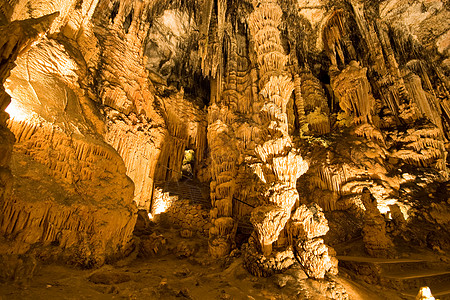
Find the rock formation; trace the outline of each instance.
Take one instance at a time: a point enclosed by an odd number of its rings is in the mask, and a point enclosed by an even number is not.
[[[16,143],[11,167],[15,178],[13,194],[2,201],[1,227],[2,235],[11,240],[9,253],[25,254],[37,244],[41,244],[45,250],[34,249],[37,255],[45,258],[54,259],[61,255],[69,262],[85,266],[101,265],[107,259],[126,254],[130,245],[135,219],[135,209],[130,199],[133,189],[133,184],[125,174],[126,170],[121,159],[114,150],[99,137],[84,111],[80,99],[76,93],[80,93],[77,80],[76,65],[67,54],[65,48],[51,40],[42,39],[36,47],[31,48],[16,61],[17,66],[11,73],[5,85],[7,90],[13,96],[13,104],[9,108],[14,115],[8,122],[8,126],[16,138]],[[33,30],[32,24],[23,21],[23,32]],[[45,248],[54,245],[61,250],[50,251]],[[23,87],[17,88],[16,82],[23,82]],[[33,192],[32,185],[39,193]],[[46,67],[42,67],[42,62],[46,62]]]
[[[4,110],[10,103],[10,97],[4,89],[3,84],[10,73],[10,70],[15,66],[14,62],[21,53],[29,47],[35,40],[39,38],[39,35],[46,31],[56,16],[56,14],[51,16],[47,16],[37,20],[32,20],[21,22],[16,22],[1,26],[2,32],[11,32],[15,34],[11,37],[4,35],[1,41],[2,46],[1,59],[1,68],[0,76],[2,84],[0,88],[0,103],[1,113],[0,123],[1,153],[1,159],[0,170],[1,174],[0,201],[4,202],[10,195],[12,191],[12,178],[10,170],[10,163],[14,138],[7,126],[6,122],[9,116]]]
[[[422,287],[416,297],[416,300],[433,300],[436,299],[432,296],[431,291],[429,287]]]
[[[295,248],[295,251],[300,263],[309,277],[316,278],[323,278],[328,271],[331,274],[337,274],[337,260],[335,257],[335,252],[332,248],[325,245],[323,239],[319,237],[326,235],[329,229],[327,220],[322,210],[317,204],[314,203],[310,206],[302,205],[296,209],[288,225],[289,239]]]
[[[148,258],[155,254],[151,247],[167,243],[160,234],[138,236],[133,245],[132,235],[138,213],[148,218],[146,224],[179,228],[181,238],[207,237],[210,257],[226,260],[241,247],[244,266],[255,276],[269,276],[292,267],[302,268],[308,277],[321,279],[338,272],[333,247],[361,239],[369,256],[392,256],[397,245],[404,243],[430,249],[441,255],[450,249],[450,235],[448,231],[448,157],[450,118],[449,6],[445,1],[361,0],[230,0],[156,1],[74,0],[62,1],[11,0],[0,2],[0,208],[1,257],[16,255],[10,262],[35,266],[35,260],[63,259],[69,263],[91,268],[133,252]],[[210,195],[175,197],[167,186],[175,183],[190,183]],[[179,257],[194,256],[194,248],[188,242],[178,245]]]
[[[376,199],[372,196],[367,188],[364,188],[361,196],[361,200],[365,208],[363,234],[363,239],[366,251],[372,256],[379,257],[387,257],[393,255],[393,245],[391,240],[387,237],[385,220],[378,209]]]

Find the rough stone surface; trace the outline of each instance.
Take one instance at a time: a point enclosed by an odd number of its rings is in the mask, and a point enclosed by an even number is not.
[[[207,235],[208,241],[202,244],[211,257],[228,262],[242,244],[243,263],[253,275],[266,276],[286,270],[298,259],[308,276],[320,278],[335,271],[334,253],[322,240],[345,254],[360,251],[358,255],[387,256],[394,249],[413,252],[432,251],[443,263],[450,248],[448,162],[450,115],[449,1],[433,0],[253,0],[236,1],[98,0],[11,0],[0,3],[0,232],[5,241],[0,254],[21,256],[6,267],[11,271],[17,264],[17,278],[34,273],[20,270],[27,257],[50,261],[59,259],[82,266],[95,266],[127,254],[150,258],[173,250],[191,259],[197,250],[190,242]],[[209,204],[199,207],[194,196],[175,200],[163,187],[187,179],[198,185],[209,185]],[[329,298],[345,299],[348,295],[328,277],[323,283],[304,284]],[[191,297],[192,290],[175,289],[164,283],[153,296]],[[179,249],[153,228],[155,222],[167,230],[178,229]],[[133,231],[137,207],[150,218]],[[218,297],[234,297],[229,289]],[[289,283],[280,290],[288,289],[300,283]]]

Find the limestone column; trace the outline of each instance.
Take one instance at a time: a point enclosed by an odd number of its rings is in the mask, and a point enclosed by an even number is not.
[[[256,275],[269,275],[271,269],[278,270],[289,266],[286,264],[271,264],[267,259],[272,253],[272,246],[285,226],[290,217],[292,208],[298,200],[296,185],[297,178],[308,170],[308,165],[294,147],[288,132],[288,124],[286,106],[294,89],[294,83],[291,75],[286,69],[286,63],[288,59],[281,44],[280,32],[277,28],[281,21],[282,10],[276,1],[272,0],[253,1],[254,10],[249,17],[248,23],[253,40],[258,63],[260,79],[259,84],[259,96],[263,103],[259,116],[260,122],[261,140],[255,151],[260,162],[252,166],[264,185],[261,197],[266,204],[254,209],[250,219],[255,228],[255,234],[250,238],[258,240],[260,246],[255,249],[249,249],[247,268]],[[251,246],[254,241],[248,241]],[[261,267],[265,271],[260,271]],[[252,259],[257,256],[261,257]]]

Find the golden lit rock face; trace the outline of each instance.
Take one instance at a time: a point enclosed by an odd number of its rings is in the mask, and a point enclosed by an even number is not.
[[[125,174],[126,170],[121,158],[114,149],[101,140],[102,125],[98,126],[99,114],[93,108],[92,104],[80,86],[79,77],[82,73],[78,64],[64,46],[53,40],[44,38],[36,46],[31,48],[14,62],[18,65],[11,73],[5,85],[12,98],[12,105],[7,109],[12,116],[7,125],[16,137],[12,170],[16,178],[12,196],[2,200],[2,232],[5,237],[16,237],[10,244],[10,253],[22,254],[28,252],[36,243],[43,246],[35,252],[46,252],[45,247],[56,245],[60,247],[47,256],[48,260],[63,257],[70,263],[83,266],[93,266],[103,264],[105,260],[123,255],[128,251],[135,222],[135,207],[132,202],[133,184]],[[32,34],[34,24],[24,20],[23,33]],[[31,186],[42,193],[32,192]],[[42,20],[48,22],[48,16]]]
[[[281,207],[273,205],[269,206],[261,206],[254,209],[252,213],[250,221],[254,226],[258,234],[260,244],[264,255],[269,256],[272,251],[272,244],[277,240],[280,233],[284,228],[286,223],[289,219],[289,215],[286,210]]]
[[[4,90],[3,84],[10,71],[14,66],[14,62],[18,56],[38,38],[40,34],[44,33],[58,14],[55,14],[50,16],[46,16],[39,19],[19,22],[14,22],[0,27],[0,32],[4,33],[0,40],[0,44],[2,44],[0,56],[1,61],[0,66],[0,81],[2,85],[0,88],[0,146],[1,150],[0,159],[0,201],[3,206],[10,201],[12,189],[13,181],[10,169],[11,154],[14,141],[14,137],[6,125],[6,121],[9,115],[3,111],[10,102],[10,97]],[[14,33],[10,36],[5,34],[7,33]]]
[[[365,188],[362,193],[361,200],[365,208],[364,219],[363,235],[363,239],[365,246],[367,252],[371,255],[377,257],[387,257],[393,255],[393,245],[391,240],[387,237],[386,232],[384,218],[380,213],[377,207],[377,202],[375,198],[371,195],[369,190]]]
[[[44,164],[40,163],[27,155],[16,151],[13,156],[11,169],[14,176],[14,191],[10,200],[3,203],[0,221],[2,234],[11,240],[8,244],[9,249],[8,253],[21,254],[29,253],[31,250],[45,260],[63,260],[69,264],[86,267],[92,267],[101,265],[108,259],[114,259],[128,253],[130,246],[130,239],[135,225],[135,207],[130,203],[132,192],[132,183],[124,175],[124,170],[119,173],[108,173],[116,179],[100,177],[96,180],[89,181],[103,187],[91,186],[81,179],[77,184],[69,184],[55,175],[59,170],[52,170]],[[118,181],[121,174],[123,182],[120,189],[114,192],[122,194],[126,199],[120,199],[109,194],[110,180]],[[110,166],[111,160],[102,161],[93,154],[90,159],[98,170],[103,170],[105,164]],[[91,148],[92,152],[96,152],[96,148]],[[34,185],[34,189],[29,188]]]
[[[366,76],[367,70],[360,67],[357,62],[352,61],[344,70],[337,75],[331,77],[331,86],[335,92],[336,98],[342,110],[347,114],[352,116],[353,120],[357,123],[371,121],[375,106],[375,99],[369,94],[370,86]]]
[[[93,14],[91,22],[93,35],[97,41],[97,47],[99,54],[92,67],[97,71],[89,83],[97,101],[104,105],[107,122],[105,140],[117,150],[122,157],[127,168],[127,174],[135,184],[135,201],[139,208],[150,209],[156,166],[167,131],[164,127],[164,119],[160,110],[156,108],[156,102],[154,88],[147,75],[144,56],[144,41],[148,33],[149,27],[146,17],[146,11],[151,8],[151,3],[147,1],[135,5],[130,1],[126,3],[117,3],[118,7],[114,8],[114,4],[109,1],[99,1]]]
[[[154,214],[161,213],[175,201],[163,188],[166,183],[184,180],[182,167],[186,149],[194,155],[189,174],[210,187],[209,221],[203,220],[197,231],[208,234],[208,246],[211,257],[226,257],[236,246],[236,233],[247,225],[255,228],[243,250],[244,265],[253,275],[266,276],[282,271],[299,262],[309,277],[320,278],[337,272],[334,250],[325,244],[336,244],[327,234],[346,242],[358,237],[349,233],[362,232],[367,255],[387,257],[396,241],[409,242],[412,235],[421,246],[444,252],[450,246],[450,239],[435,228],[448,226],[447,169],[448,130],[450,126],[449,45],[448,5],[443,1],[337,1],[315,0],[196,1],[12,0],[0,2],[0,70],[0,202],[0,228],[3,235],[11,239],[11,253],[25,253],[36,244],[59,247],[47,257],[63,257],[76,264],[88,267],[127,253],[138,208]],[[345,212],[358,228],[342,228],[334,215]],[[181,244],[179,253],[192,252]],[[59,11],[58,15],[31,19]],[[13,185],[10,165],[16,180]]]

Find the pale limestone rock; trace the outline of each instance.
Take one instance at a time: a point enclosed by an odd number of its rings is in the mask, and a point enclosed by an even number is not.
[[[264,255],[269,256],[272,251],[272,243],[276,241],[281,231],[284,227],[290,216],[290,215],[284,208],[280,206],[271,205],[269,206],[262,206],[255,208],[252,212],[250,220],[257,232],[258,236],[262,249]]]
[[[255,232],[250,237],[247,245],[243,248],[244,267],[252,274],[256,276],[263,277],[268,277],[276,273],[280,273],[285,271],[291,267],[295,262],[294,252],[290,246],[282,250],[277,251],[273,251],[270,255],[267,256],[261,253],[260,244],[257,237]]]
[[[135,207],[130,200],[134,185],[125,174],[126,169],[121,159],[113,149],[102,141],[98,117],[93,118],[93,110],[79,84],[79,65],[71,56],[65,47],[53,40],[43,38],[40,43],[30,49],[20,58],[16,60],[18,67],[12,71],[6,86],[13,99],[13,104],[9,109],[13,117],[7,124],[16,137],[16,142],[13,173],[17,179],[13,196],[3,202],[2,224],[2,235],[16,237],[10,244],[11,252],[23,254],[32,248],[43,258],[53,259],[63,256],[67,262],[87,267],[103,264],[106,259],[112,259],[128,253],[135,220]],[[33,35],[33,24],[40,19],[22,21],[29,26],[23,31]],[[41,194],[31,193],[23,184],[35,186]],[[57,246],[56,250],[47,252],[46,248],[52,245]],[[54,180],[53,186],[47,185],[50,180]],[[48,21],[49,17],[43,17],[44,23]],[[65,194],[67,198],[60,199]],[[41,243],[41,247],[34,246]]]
[[[320,0],[297,0],[297,5],[299,9],[299,13],[309,21],[313,27],[317,27],[322,21],[326,14],[326,10],[325,7],[326,1]]]
[[[363,202],[365,209],[364,217],[363,238],[365,248],[369,255],[380,257],[388,257],[393,255],[393,244],[389,237],[386,235],[385,221],[377,207],[377,202],[370,192],[369,188],[364,188],[361,197],[361,201]]]
[[[307,240],[322,236],[323,236],[327,233],[329,229],[327,220],[321,208],[317,204],[313,203],[309,207],[305,205],[302,205],[296,209],[294,213],[293,213],[289,222],[289,235],[292,242],[298,239],[303,240]]]
[[[403,147],[397,150],[394,150],[391,156],[399,159],[413,165],[420,166],[432,166],[440,171],[445,178],[447,175],[447,168],[444,162],[446,159],[447,155],[439,128],[432,125],[425,125],[414,130],[410,129],[404,134],[393,136],[396,142],[400,142]]]
[[[366,77],[367,69],[361,68],[357,62],[353,61],[340,73],[336,76],[332,76],[331,85],[336,94],[341,109],[348,114],[353,116],[356,123],[368,121],[370,122],[374,113],[375,100],[370,93],[370,84]]]
[[[309,277],[316,278],[324,278],[326,273],[337,274],[337,260],[333,249],[324,244],[323,239],[319,238],[327,233],[329,229],[327,220],[322,210],[317,204],[313,203],[310,206],[302,205],[295,210],[287,226],[288,236],[291,244],[295,245],[295,254],[303,268]]]
[[[415,299],[418,300],[435,300],[435,298],[433,296],[429,287],[421,287]]]
[[[326,245],[324,243],[323,239],[319,238],[316,238],[304,241],[299,241],[296,247],[297,256],[306,273],[309,277],[319,279],[323,278],[328,271],[331,274],[337,274],[337,266],[338,262],[334,255],[335,255],[334,250]]]
[[[265,164],[258,176],[268,185],[266,195],[268,202],[279,206],[259,206],[252,213],[251,221],[257,230],[263,256],[269,256],[272,251],[272,243],[278,239],[278,235],[284,227],[290,215],[290,211],[298,198],[295,190],[286,189],[286,185],[294,186],[298,177],[308,169],[307,163],[303,163],[301,156],[293,151],[289,151],[292,146],[289,135],[286,106],[295,86],[291,78],[283,75],[287,59],[281,46],[280,33],[276,27],[280,22],[282,12],[279,4],[269,1],[262,1],[258,3],[253,3],[255,9],[250,15],[248,20],[251,33],[255,41],[255,49],[261,76],[259,84],[261,90],[260,96],[264,103],[261,109],[261,130],[268,130],[269,134],[256,149],[256,153]]]
[[[233,240],[237,227],[236,222],[230,217],[218,217],[211,222],[211,226],[209,230],[209,253],[214,257],[222,257],[228,254],[232,250]]]
[[[211,218],[210,237],[210,252],[223,257],[233,248],[236,220],[251,213],[251,206],[278,205],[290,214],[295,205],[317,200],[325,210],[348,209],[353,206],[361,207],[361,201],[355,198],[364,187],[369,187],[383,209],[396,202],[396,191],[403,191],[408,180],[401,169],[413,167],[423,174],[423,182],[442,181],[447,177],[445,139],[450,113],[448,86],[445,71],[438,69],[447,56],[448,10],[443,1],[417,1],[413,4],[400,0],[376,2],[351,0],[348,7],[329,2],[314,0],[285,1],[261,0],[249,2],[237,2],[228,8],[230,1],[157,1],[125,1],[87,0],[81,1],[16,0],[0,2],[0,25],[16,18],[27,18],[58,10],[62,13],[51,27],[53,35],[27,52],[28,59],[19,59],[11,80],[24,82],[15,98],[40,99],[49,103],[33,108],[41,114],[31,124],[17,119],[9,124],[19,140],[18,149],[42,163],[63,187],[71,191],[93,186],[98,178],[103,184],[86,193],[92,201],[112,205],[113,199],[102,199],[103,190],[111,179],[113,197],[128,194],[130,189],[123,179],[125,172],[135,183],[134,201],[141,208],[159,210],[176,202],[154,188],[155,181],[179,180],[184,148],[196,149],[197,159],[193,170],[207,182],[211,179]],[[326,220],[318,213],[311,213],[321,221],[313,223],[309,211],[304,215],[299,212],[288,224],[309,224],[303,234],[295,233],[288,239],[289,229],[279,233],[271,258],[263,256],[256,234],[252,237],[248,265],[253,274],[266,274],[284,269],[292,255],[287,248],[298,243],[298,236],[313,238],[315,234],[326,232]],[[192,104],[192,99],[184,95],[183,89],[199,89],[200,83],[184,85],[197,80],[200,73],[208,76],[206,92],[211,94],[208,113]],[[6,132],[1,139],[0,167],[8,164],[12,141]],[[291,95],[294,91],[300,135],[298,140],[291,137],[293,122]],[[326,257],[321,260],[305,251],[304,260],[315,267],[320,277]],[[299,191],[312,186],[310,195],[299,197],[296,191],[297,179],[309,170],[307,184],[299,186]],[[445,224],[445,204],[430,211],[432,222]],[[182,204],[177,212],[166,212],[179,222],[196,220],[190,212],[180,219]],[[308,251],[324,250],[321,244],[308,239]],[[115,148],[125,163],[126,171],[114,151],[101,142],[101,136]],[[7,169],[0,177],[2,186],[11,190]],[[32,80],[14,75],[30,66],[28,74]],[[103,175],[96,167],[98,163],[112,174]],[[60,242],[59,234],[48,233],[53,242]],[[71,111],[75,99],[77,114],[66,114],[65,110]],[[51,151],[42,151],[47,140],[51,141]],[[332,65],[327,75],[328,61],[322,58],[322,49]],[[435,126],[421,125],[428,118]],[[0,104],[10,101],[0,94]],[[438,169],[441,177],[428,175]],[[49,138],[48,130],[54,130],[55,138]],[[102,107],[102,115],[97,112],[97,104]],[[0,119],[1,126],[6,119],[5,113]],[[382,227],[379,217],[374,226]],[[48,99],[63,99],[51,104]],[[95,214],[95,223],[103,218]],[[277,253],[288,253],[284,256],[276,258]],[[85,155],[90,149],[97,153]]]
[[[413,100],[416,104],[419,111],[420,115],[429,119],[436,126],[441,129],[442,127],[441,112],[435,96],[431,94],[424,91],[422,87],[422,82],[421,78],[417,75],[413,73],[410,73],[404,76],[405,81],[405,85],[409,93]]]
[[[314,133],[322,135],[330,132],[329,110],[325,93],[319,80],[310,73],[303,73],[299,79],[299,90],[301,90],[301,95],[295,96],[303,98],[303,107],[306,118],[306,121],[310,128],[309,129]],[[297,107],[299,107],[298,101],[296,100]]]

